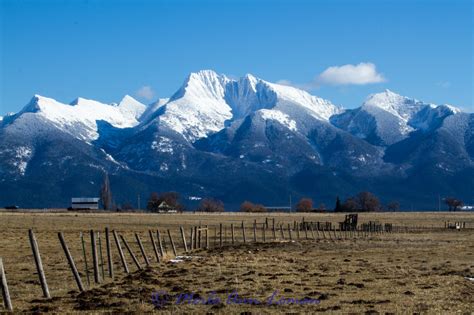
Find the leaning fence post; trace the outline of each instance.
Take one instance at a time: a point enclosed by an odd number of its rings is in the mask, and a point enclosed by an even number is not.
[[[113,230],[113,234],[114,238],[119,254],[124,270],[127,274],[129,273],[129,269],[121,246],[120,241],[115,230]]]
[[[164,253],[162,241],[160,232],[159,231],[158,229],[157,231],[157,235],[159,247],[161,257],[164,257]]]
[[[149,234],[150,238],[153,248],[156,258],[158,263],[160,263],[160,258],[156,244],[154,238],[153,234],[151,230],[149,230]]]
[[[280,229],[281,239],[284,240],[285,239],[284,234],[283,228],[283,224],[280,224]]]
[[[170,241],[173,251],[174,255],[177,256],[177,253],[174,242],[169,229],[167,230]]]
[[[2,291],[2,295],[5,307],[8,311],[13,311],[13,307],[11,301],[9,291],[6,277],[2,258],[0,258],[0,283]]]
[[[62,232],[59,232],[58,235],[60,242],[64,252],[67,259],[75,280],[80,292],[84,292],[84,288],[80,277],[76,267],[73,259],[68,248],[63,235]]]
[[[147,256],[144,248],[140,238],[138,234],[139,233],[135,233],[135,237],[138,244],[141,252],[144,258],[146,265],[149,266],[150,264],[149,260]]]
[[[246,241],[246,237],[245,230],[244,222],[243,220],[241,225],[242,231],[243,242],[245,245]]]
[[[288,232],[290,241],[292,241],[292,239],[291,226],[292,225],[288,224]]]
[[[101,281],[99,271],[99,267],[98,254],[96,245],[96,236],[94,231],[92,230],[90,230],[91,245],[92,251],[93,265],[94,277],[95,283],[99,284]]]
[[[139,270],[142,270],[142,268],[139,262],[134,254],[131,249],[125,238],[124,239],[123,235],[120,235],[120,237],[122,241],[127,249],[129,253],[132,258],[132,259]]]
[[[112,254],[111,250],[110,237],[109,230],[106,226],[105,231],[106,245],[106,249],[108,264],[109,277],[113,279],[114,277],[114,272],[112,260]]]
[[[87,279],[88,286],[90,286],[90,281],[88,265],[86,252],[85,245],[84,237],[82,232],[80,232],[80,236],[82,245],[83,256],[85,265],[85,271]]]
[[[262,236],[263,242],[266,242],[266,224],[263,224],[262,227]]]
[[[180,226],[180,230],[183,243],[183,246],[186,253],[188,252],[188,251],[185,235],[184,230],[182,226]]]
[[[49,288],[48,287],[44,271],[40,254],[36,238],[32,229],[29,229],[29,238],[36,266],[43,293],[44,298],[50,298]]]

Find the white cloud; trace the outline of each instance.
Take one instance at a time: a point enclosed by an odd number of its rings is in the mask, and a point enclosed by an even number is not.
[[[155,97],[155,93],[153,90],[150,86],[143,86],[136,91],[136,95],[141,98],[143,98],[149,100],[153,99],[154,95]]]
[[[366,63],[361,63],[354,65],[349,64],[341,66],[335,66],[329,67],[320,74],[312,81],[304,83],[295,83],[289,80],[283,79],[276,82],[278,84],[291,86],[306,90],[312,90],[320,88],[323,85],[341,86],[346,85],[362,85],[376,83],[386,82],[385,76],[377,72],[375,64],[368,62]]]
[[[319,85],[362,85],[374,83],[378,83],[385,82],[386,80],[383,75],[377,72],[375,64],[367,62],[369,63],[360,63],[356,65],[348,64],[341,66],[334,66],[330,67],[325,70],[316,78],[315,82]]]

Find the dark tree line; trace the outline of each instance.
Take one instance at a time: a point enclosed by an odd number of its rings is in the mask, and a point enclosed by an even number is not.
[[[336,200],[336,205],[334,211],[337,212],[371,212],[380,211],[382,208],[381,204],[378,198],[374,194],[364,191],[366,192],[361,192],[355,196],[347,198],[342,204],[338,196]]]

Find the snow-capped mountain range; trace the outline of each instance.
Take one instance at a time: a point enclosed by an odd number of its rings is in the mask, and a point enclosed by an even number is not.
[[[361,107],[347,110],[297,88],[271,83],[248,74],[236,80],[209,70],[189,74],[182,86],[168,99],[160,99],[147,106],[127,95],[117,104],[105,104],[80,97],[68,105],[36,94],[20,112],[0,117],[0,187],[4,192],[0,197],[0,203],[15,203],[27,206],[66,206],[70,197],[97,194],[102,174],[108,172],[116,189],[117,202],[134,201],[137,194],[146,195],[152,191],[173,190],[181,192],[184,199],[193,200],[210,196],[222,199],[233,207],[247,199],[268,204],[284,204],[290,194],[295,197],[307,195],[327,204],[338,195],[344,197],[361,190],[371,190],[379,194],[384,201],[399,200],[403,205],[412,204],[428,207],[432,196],[443,194],[469,196],[474,160],[473,115],[449,105],[434,105],[399,95],[389,90],[369,96]],[[421,178],[431,180],[420,188]],[[422,198],[412,199],[418,193]]]

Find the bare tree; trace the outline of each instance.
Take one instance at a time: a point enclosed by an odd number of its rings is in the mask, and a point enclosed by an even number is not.
[[[361,210],[370,212],[379,211],[381,207],[379,199],[373,194],[369,192],[360,192],[356,197],[356,199]]]
[[[109,178],[107,173],[105,173],[103,183],[101,188],[100,195],[103,206],[105,210],[111,210],[113,205],[112,195]]]
[[[349,212],[359,210],[359,205],[356,199],[352,197],[346,199],[341,208],[342,212],[343,211]]]
[[[296,205],[296,211],[299,212],[309,212],[313,210],[313,200],[309,198],[303,198],[299,200],[299,201]]]
[[[266,212],[267,210],[263,205],[259,204],[253,204],[253,203],[248,201],[244,201],[241,205],[240,207],[240,211],[243,212]]]
[[[457,211],[459,207],[461,207],[463,206],[463,202],[461,200],[451,197],[449,197],[445,199],[445,203],[448,205],[449,209],[449,211]]]
[[[398,211],[400,209],[400,205],[399,202],[395,201],[393,201],[387,204],[387,209],[390,211]]]
[[[199,208],[199,211],[208,212],[223,212],[225,211],[224,204],[222,201],[216,199],[210,198],[206,198],[201,201]]]

